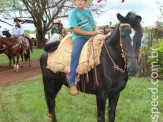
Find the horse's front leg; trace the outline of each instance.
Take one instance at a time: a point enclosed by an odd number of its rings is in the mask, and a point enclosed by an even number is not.
[[[96,94],[97,107],[98,117],[97,120],[98,118],[98,122],[105,122],[105,109],[106,101],[107,97],[105,92],[103,91]]]
[[[14,56],[11,56],[11,59],[13,59],[14,71],[16,71],[16,65]]]
[[[17,57],[16,70],[17,73],[19,70],[19,55],[18,53]]]
[[[113,94],[113,95],[109,97],[109,122],[114,122],[115,118],[116,108],[118,100],[120,93],[115,93],[117,94]]]
[[[11,67],[11,58],[8,54],[9,63],[9,67]]]

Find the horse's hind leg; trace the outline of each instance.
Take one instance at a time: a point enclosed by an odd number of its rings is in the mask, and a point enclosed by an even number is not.
[[[98,117],[98,122],[105,122],[105,108],[107,96],[106,96],[105,92],[99,92],[101,93],[97,93],[96,96],[97,105]]]
[[[115,93],[117,94],[113,94],[110,98],[109,96],[109,122],[114,122],[115,118],[116,107],[117,105],[118,100],[120,93]]]
[[[9,55],[7,55],[9,60],[9,67],[11,67],[11,56]]]
[[[53,121],[51,122],[57,122],[55,112],[55,99],[57,94],[61,88],[62,85],[61,82],[59,82],[55,81],[55,79],[53,80],[45,81],[44,79],[44,84],[45,96],[48,108],[49,114],[48,113],[49,118]]]

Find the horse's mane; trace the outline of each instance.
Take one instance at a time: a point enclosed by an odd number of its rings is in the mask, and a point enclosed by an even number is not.
[[[126,17],[126,22],[129,23],[132,28],[139,31],[140,33],[141,31],[141,26],[140,21],[135,18],[137,17],[141,17],[137,15],[133,12],[129,12],[126,16],[125,19]]]
[[[109,41],[108,42],[112,40],[112,39],[116,36],[114,35],[118,33],[120,24],[118,24],[115,28],[114,32],[113,32],[108,36],[107,36],[105,40]]]

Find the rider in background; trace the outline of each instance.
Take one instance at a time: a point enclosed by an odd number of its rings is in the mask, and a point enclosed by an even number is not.
[[[143,27],[142,28],[141,30],[142,32],[141,44],[141,48],[142,47],[146,46],[145,40],[146,38],[145,31]],[[138,21],[141,22],[142,22],[142,17],[138,16]]]
[[[24,36],[24,30],[22,25],[20,24],[21,20],[17,18],[14,19],[15,24],[12,28],[12,35],[15,36]]]
[[[112,26],[109,26],[109,31],[108,36],[112,34],[115,30],[115,26],[114,25],[110,25]]]
[[[51,31],[52,36],[54,33],[62,35],[60,34],[62,34],[61,29],[60,27],[59,29],[59,21],[54,21],[54,27]]]
[[[63,23],[62,25],[61,20],[59,20],[59,27],[61,30],[62,32],[63,27]]]
[[[142,34],[141,43],[141,47],[147,46],[146,45],[145,41],[146,37],[144,28],[142,28],[142,29]]]
[[[12,28],[12,36],[21,38],[17,40],[21,43],[23,49],[22,54],[24,55],[26,53],[25,44],[26,39],[25,39],[23,26],[20,24],[21,20],[17,18],[14,19],[15,24]]]
[[[109,25],[108,32],[109,30],[108,36],[112,34],[115,30],[115,26],[113,25],[111,21],[110,20]]]

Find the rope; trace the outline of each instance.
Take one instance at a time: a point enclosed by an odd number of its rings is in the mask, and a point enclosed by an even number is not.
[[[126,63],[124,69],[120,68],[119,67],[114,61],[111,56],[107,48],[105,41],[104,40],[104,45],[107,53],[112,62],[114,66],[114,68],[115,68],[119,71],[123,73],[124,73],[126,68]]]
[[[93,62],[94,66],[93,66],[95,71],[95,75],[96,83],[98,86],[99,84],[97,76],[97,73],[95,61],[94,50],[93,39],[94,41],[94,36],[93,36],[89,43],[91,43],[87,45],[89,45],[88,48],[87,61],[87,65],[89,65],[89,59],[91,51],[92,49],[93,53]],[[86,76],[87,82],[89,82],[89,77],[87,72],[87,78]]]

